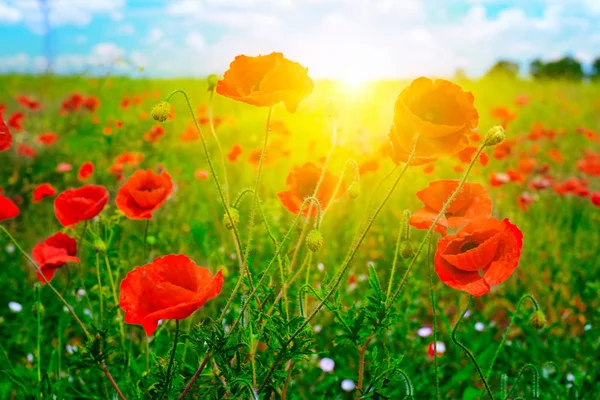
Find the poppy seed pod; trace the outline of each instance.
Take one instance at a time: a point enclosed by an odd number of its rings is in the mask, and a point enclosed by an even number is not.
[[[361,193],[361,189],[360,184],[358,181],[353,181],[355,182],[352,182],[348,189],[348,195],[350,199],[355,199],[359,197]]]
[[[323,237],[322,233],[318,230],[317,229],[313,229],[313,230],[309,232],[306,238],[306,244],[309,250],[313,252],[315,252],[319,251],[323,244]]]
[[[546,324],[546,318],[544,314],[541,310],[537,309],[539,310],[534,311],[531,316],[529,321],[531,326],[538,330],[540,330],[544,328]]]
[[[215,90],[218,80],[219,80],[218,76],[214,74],[211,74],[207,77],[208,87],[207,91],[210,92]]]
[[[494,146],[500,143],[506,139],[506,132],[502,126],[494,126],[488,130],[485,136],[485,143],[484,141],[485,146]]]
[[[153,108],[152,107],[151,114],[152,118],[157,121],[162,122],[166,121],[168,118],[170,114],[171,110],[171,106],[168,102],[164,101],[157,103]]]
[[[226,211],[223,217],[223,223],[228,230],[232,230],[239,222],[240,220],[240,216],[239,212],[236,208],[232,207],[230,208],[229,209],[229,216]]]
[[[406,241],[401,242],[399,252],[400,256],[404,259],[407,259],[412,258],[415,252],[412,246],[412,242],[408,240],[404,240]]]

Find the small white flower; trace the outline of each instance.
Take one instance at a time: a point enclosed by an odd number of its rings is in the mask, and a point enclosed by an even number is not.
[[[417,332],[418,336],[422,337],[426,337],[430,336],[433,332],[432,328],[428,327],[421,327]]]
[[[161,319],[160,319],[157,324],[159,326],[161,326],[163,324],[163,320]]]
[[[14,312],[17,313],[21,312],[23,307],[22,306],[20,303],[14,302],[12,301],[8,303],[9,309]]]
[[[80,289],[77,291],[77,295],[80,297],[82,297],[86,295],[86,291],[84,289]]]
[[[235,253],[230,253],[230,258],[233,260],[235,260],[237,257]]]
[[[15,245],[11,243],[6,246],[6,252],[10,254],[14,253],[14,252],[16,249]]]
[[[584,327],[584,331],[587,331],[591,329],[592,328],[591,324],[586,324]]]
[[[341,382],[341,386],[342,390],[347,391],[345,392],[350,392],[355,389],[355,385],[354,381],[349,379],[346,379]]]
[[[375,267],[375,263],[372,261],[368,261],[367,264],[368,267],[373,267],[373,268]]]
[[[89,309],[85,308],[87,309],[84,309],[83,313],[89,317],[92,317],[92,313]]]
[[[77,350],[77,346],[68,344],[66,346],[66,351],[70,354],[72,354],[76,352]]]
[[[566,378],[568,382],[573,382],[575,381],[575,377],[572,373],[568,373]]]
[[[313,329],[314,329],[314,331],[318,333],[321,332],[322,328],[322,326],[320,325],[315,325]]]
[[[478,321],[475,325],[475,330],[479,331],[483,331],[485,327],[485,325],[483,323],[479,322]]]
[[[319,367],[321,368],[323,372],[332,372],[334,368],[335,364],[335,363],[332,359],[328,358],[322,358],[319,362]]]
[[[366,281],[367,280],[367,276],[363,274],[359,275],[358,274],[357,280],[360,282]]]
[[[27,359],[29,363],[32,363],[34,359],[34,358],[33,354],[29,353],[27,356]]]
[[[444,343],[440,341],[437,341],[435,347],[434,347],[437,351],[438,354],[444,354],[446,350],[446,347]]]
[[[324,264],[322,263],[318,263],[317,267],[319,271],[323,271],[324,269]]]
[[[465,314],[464,313],[464,318],[468,318],[472,313],[471,310],[467,310]]]

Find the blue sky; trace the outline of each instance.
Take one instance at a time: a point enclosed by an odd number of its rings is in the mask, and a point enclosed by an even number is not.
[[[47,0],[50,29],[46,29],[40,8],[40,0],[0,0],[0,72],[15,71],[37,72],[45,68],[49,54],[54,71],[60,73],[76,73],[109,65],[116,73],[157,77],[202,76],[208,73],[222,73],[236,54],[255,55],[278,51],[308,67],[313,77],[354,80],[405,77],[424,75],[449,76],[459,67],[472,76],[480,75],[498,58],[512,59],[525,65],[533,58],[553,59],[567,54],[576,56],[587,63],[600,56],[600,0],[146,0]],[[141,73],[135,66],[144,66]]]

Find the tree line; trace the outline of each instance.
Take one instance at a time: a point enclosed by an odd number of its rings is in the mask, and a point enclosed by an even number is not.
[[[600,57],[596,58],[591,65],[591,69],[588,74],[584,70],[582,62],[575,58],[570,56],[566,56],[559,59],[546,62],[538,58],[530,62],[528,71],[530,76],[536,79],[561,79],[579,81],[586,79],[600,80]],[[499,60],[487,71],[486,76],[503,76],[511,78],[517,78],[520,72],[520,66],[515,62],[507,60]]]

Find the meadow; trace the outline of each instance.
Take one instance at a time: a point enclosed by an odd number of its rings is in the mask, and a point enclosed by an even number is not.
[[[388,144],[398,96],[411,81],[385,81],[357,84],[315,80],[314,89],[292,113],[287,106],[258,107],[215,93],[215,79],[153,80],[107,77],[6,75],[0,77],[0,104],[14,141],[11,149],[0,153],[0,184],[2,195],[20,208],[18,217],[1,220],[0,245],[0,291],[1,399],[113,399],[179,399],[187,389],[187,398],[390,399],[600,399],[600,255],[600,84],[491,78],[453,81],[472,95],[479,117],[466,150],[415,166],[393,161]],[[424,206],[417,193],[435,181],[456,180],[455,187],[437,201],[446,202],[466,172],[468,184],[480,184],[491,200],[491,214],[518,227],[523,237],[516,269],[486,293],[469,294],[443,283],[434,267],[436,246],[455,231],[433,232],[435,224],[417,230],[409,216]],[[196,306],[161,318],[157,328],[124,322],[123,281],[135,268],[172,254],[182,254],[210,272],[211,290]],[[115,198],[128,179],[139,169],[170,175],[171,186],[161,183],[167,193],[148,219],[132,218]],[[19,249],[31,256],[36,244],[61,231],[77,243],[76,258],[57,268],[50,282],[78,316],[87,333]],[[55,200],[65,190],[93,184],[103,186],[111,196],[99,214],[76,223],[59,221]],[[147,289],[153,278],[143,277],[137,295],[146,296],[137,307],[166,307],[173,294],[163,285]],[[304,200],[308,212],[301,214],[302,198],[286,205],[282,194],[296,183],[303,197],[311,198],[324,163],[328,172],[320,181],[329,192],[327,201]],[[501,143],[485,146],[488,130],[503,125],[507,136]],[[173,265],[162,271],[185,287],[193,278]],[[289,172],[311,161],[312,170],[288,180]],[[200,133],[181,91],[154,108],[179,88],[187,93]]]

